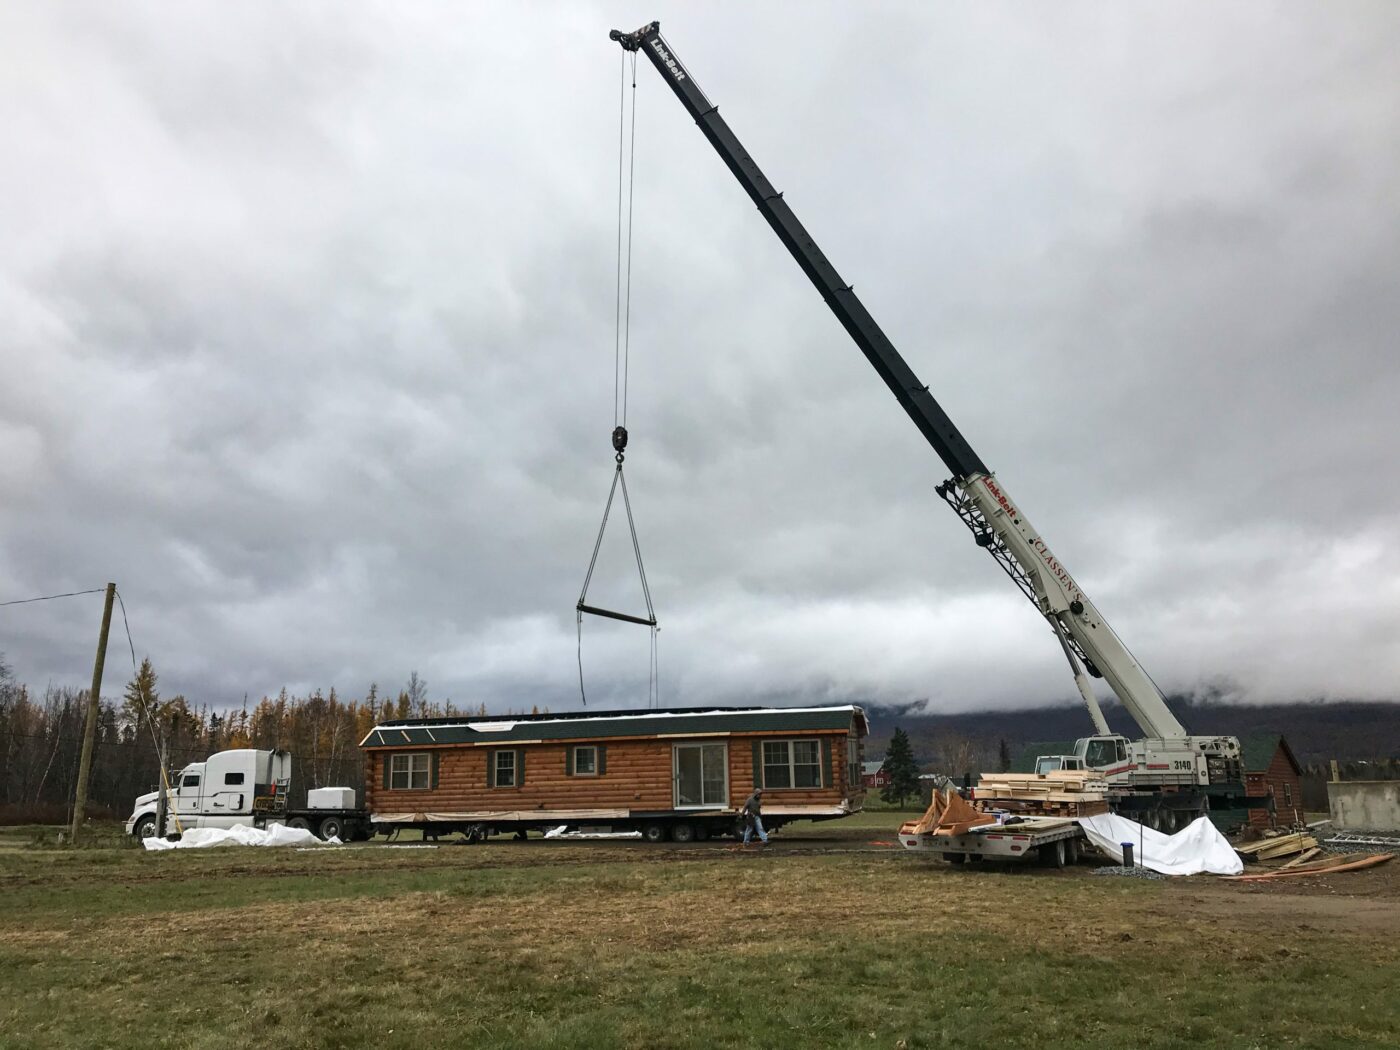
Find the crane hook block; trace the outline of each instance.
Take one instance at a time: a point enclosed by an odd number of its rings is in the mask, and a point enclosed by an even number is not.
[[[617,426],[612,433],[612,444],[616,452],[620,454],[625,451],[628,439],[628,432],[624,426]]]

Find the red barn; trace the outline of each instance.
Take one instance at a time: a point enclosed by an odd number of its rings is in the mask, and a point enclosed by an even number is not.
[[[862,763],[862,773],[863,785],[867,790],[884,788],[890,784],[890,776],[884,769],[883,759],[876,761],[867,761]]]
[[[1273,800],[1271,805],[1258,805],[1249,810],[1249,825],[1256,828],[1284,827],[1305,821],[1301,789],[1301,768],[1285,737],[1269,734],[1241,740],[1247,797]]]

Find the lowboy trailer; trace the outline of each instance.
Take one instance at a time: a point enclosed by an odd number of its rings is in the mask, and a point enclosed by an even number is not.
[[[1060,868],[1077,862],[1088,841],[1078,823],[1066,818],[1026,817],[1015,823],[985,825],[961,835],[911,834],[900,832],[900,842],[906,849],[938,855],[954,864],[984,861],[998,862],[1036,860],[1046,866]]]

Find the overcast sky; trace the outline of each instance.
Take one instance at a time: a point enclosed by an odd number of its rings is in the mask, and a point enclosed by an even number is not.
[[[1400,670],[1400,492],[1395,463],[1400,427],[1400,8],[1392,3],[646,5],[31,4],[0,10],[0,601],[118,582],[139,656],[151,655],[166,692],[223,705],[279,689],[395,690],[417,668],[435,700],[560,709],[578,704],[574,608],[610,480],[620,52],[606,32],[660,17],[668,40],[865,304],[1157,681],[1171,692],[1220,688],[1245,700],[1396,696]],[[921,699],[946,712],[1066,700],[1074,688],[1049,629],[932,491],[946,472],[649,64],[639,71],[628,477],[661,630],[663,703]],[[0,609],[0,649],[23,682],[81,686],[89,680],[101,596]],[[590,619],[582,643],[591,706],[647,703],[647,630]],[[638,612],[642,601],[618,520],[590,593],[601,604]],[[108,692],[131,676],[124,635],[108,658]]]

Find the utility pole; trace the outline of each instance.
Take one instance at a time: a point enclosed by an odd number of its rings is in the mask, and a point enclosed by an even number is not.
[[[82,748],[70,836],[71,843],[76,845],[79,832],[84,820],[96,732],[100,709],[100,695],[116,584],[109,582],[106,587],[104,609],[95,660]]]

